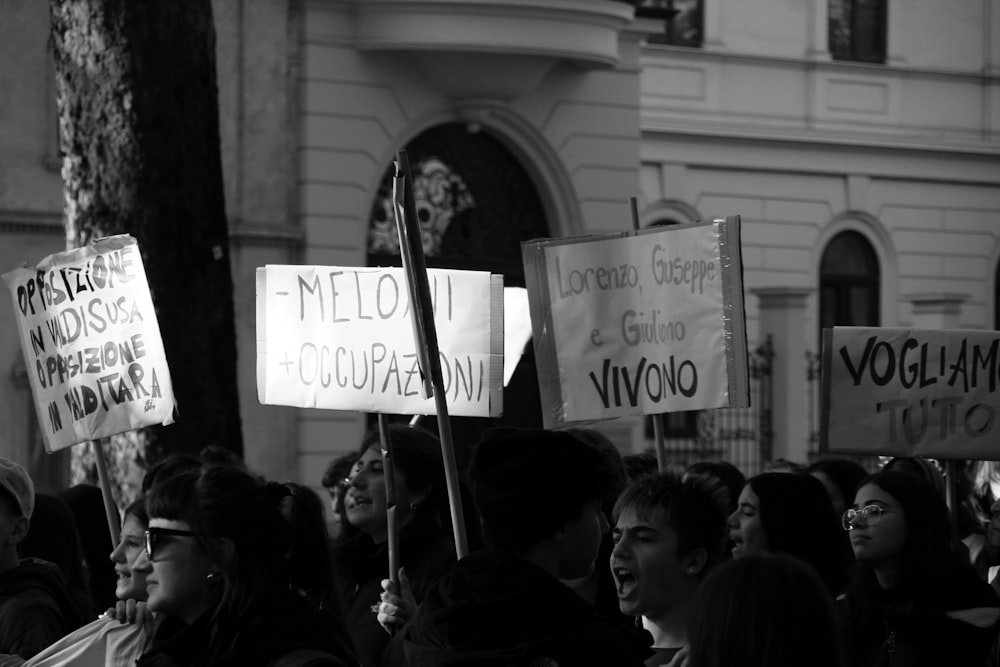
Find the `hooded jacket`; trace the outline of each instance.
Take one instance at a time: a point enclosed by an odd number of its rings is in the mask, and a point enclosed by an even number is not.
[[[556,663],[561,667],[591,667],[595,665],[640,666],[651,653],[649,635],[607,618],[548,573],[513,553],[498,549],[489,549],[466,556],[429,591],[417,613],[404,631],[403,640],[409,667],[501,666]]]
[[[0,653],[15,654],[26,659],[31,657],[52,643],[83,625],[84,619],[67,592],[68,588],[60,570],[55,564],[36,558],[21,559],[18,566],[0,574]]]

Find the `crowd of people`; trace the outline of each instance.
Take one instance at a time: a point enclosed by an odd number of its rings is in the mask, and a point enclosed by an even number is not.
[[[804,467],[786,462],[748,478],[725,461],[700,461],[663,472],[650,454],[621,456],[611,440],[591,429],[490,428],[475,445],[457,483],[465,520],[461,528],[468,553],[458,559],[441,448],[437,436],[416,426],[391,426],[393,475],[387,478],[379,431],[368,432],[356,450],[331,462],[321,482],[331,495],[327,503],[307,485],[266,480],[219,452],[169,456],[146,472],[141,497],[126,507],[113,549],[99,489],[84,484],[55,494],[37,490],[21,464],[0,458],[0,667],[76,665],[330,667],[434,666],[559,667],[582,666],[759,667],[1000,666],[1000,522],[996,497],[972,492],[973,483],[945,479],[934,461],[898,458],[872,470],[845,458],[822,459]]]

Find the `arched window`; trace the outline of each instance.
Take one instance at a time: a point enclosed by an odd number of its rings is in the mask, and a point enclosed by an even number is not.
[[[540,197],[529,175],[513,154],[498,140],[482,129],[471,131],[466,124],[448,123],[433,128],[421,134],[406,146],[414,182],[414,197],[428,267],[482,270],[505,274],[505,285],[524,285],[520,241],[548,236],[548,227]],[[372,209],[367,243],[368,265],[400,265],[398,242],[392,205],[392,182],[395,167],[390,164],[386,170]]]
[[[877,257],[871,245],[863,235],[857,232],[849,231],[836,235],[827,246],[822,257],[820,271],[820,330],[836,326],[879,326],[880,298],[879,284],[880,274]]]
[[[527,171],[507,148],[485,129],[450,122],[427,130],[405,146],[412,174],[416,214],[420,224],[427,267],[488,271],[504,275],[504,285],[525,287],[520,242],[550,235],[540,195]],[[458,464],[463,465],[470,446],[488,426],[502,425],[542,427],[542,416],[533,346],[529,344],[504,393],[504,415],[497,419],[450,417]],[[391,163],[386,169],[373,206],[368,229],[367,258],[368,266],[401,266],[392,199],[392,181],[396,169]],[[432,431],[436,430],[435,417],[428,417],[424,423]],[[374,425],[374,416],[369,417],[369,426]]]

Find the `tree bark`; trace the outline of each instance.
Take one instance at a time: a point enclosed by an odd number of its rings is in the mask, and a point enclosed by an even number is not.
[[[138,444],[140,468],[173,451],[197,452],[206,445],[220,445],[243,455],[237,388],[233,292],[221,162],[215,54],[215,33],[210,0],[50,0],[65,192],[65,218],[68,248],[80,247],[101,236],[128,232],[138,240],[157,314],[178,405],[175,425],[147,429],[129,439]]]

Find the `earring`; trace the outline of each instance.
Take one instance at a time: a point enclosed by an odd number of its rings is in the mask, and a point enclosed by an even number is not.
[[[211,572],[207,575],[206,576],[206,580],[210,581],[210,582],[214,580],[218,573],[216,572]]]
[[[409,510],[414,511],[418,508],[418,504],[414,501],[410,501],[409,504]]]

